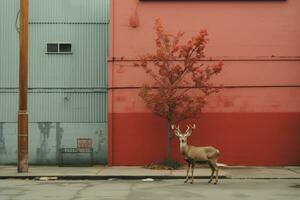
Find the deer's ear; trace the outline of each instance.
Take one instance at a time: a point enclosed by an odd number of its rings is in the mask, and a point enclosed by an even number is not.
[[[171,127],[171,129],[175,129],[175,125],[172,124]]]

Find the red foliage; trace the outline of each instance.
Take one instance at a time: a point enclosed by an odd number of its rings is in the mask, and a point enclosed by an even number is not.
[[[206,98],[210,95],[219,91],[220,87],[214,87],[210,82],[211,78],[222,70],[223,63],[219,62],[214,64],[206,65],[199,60],[204,57],[204,50],[208,41],[208,34],[206,30],[200,30],[200,32],[182,45],[179,42],[184,33],[180,32],[175,35],[167,33],[164,30],[160,20],[156,20],[155,25],[155,29],[157,37],[155,41],[156,43],[156,52],[149,54],[140,57],[140,62],[134,64],[136,67],[140,67],[155,80],[153,84],[144,84],[139,93],[139,95],[144,101],[147,106],[153,113],[166,119],[170,123],[177,123],[180,121],[190,118],[196,117],[201,111],[206,102]]]

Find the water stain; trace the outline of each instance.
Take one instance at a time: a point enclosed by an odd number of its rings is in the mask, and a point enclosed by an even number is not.
[[[37,148],[37,160],[39,164],[43,164],[47,163],[47,155],[50,151],[50,149],[48,146],[48,139],[50,135],[50,129],[53,127],[51,122],[39,122],[38,125],[38,127],[40,131],[40,146],[41,147]]]
[[[105,141],[105,137],[103,131],[104,130],[100,130],[100,132],[98,138],[99,139],[98,146],[98,152],[101,152],[102,153],[103,148],[102,150]],[[98,131],[96,131],[97,133],[98,135]]]
[[[60,124],[58,121],[56,124],[56,159],[58,164],[60,156],[60,151],[62,139],[64,129],[61,126],[60,128]]]
[[[6,154],[7,152],[5,144],[4,130],[3,125],[4,127],[4,122],[0,122],[0,154]]]

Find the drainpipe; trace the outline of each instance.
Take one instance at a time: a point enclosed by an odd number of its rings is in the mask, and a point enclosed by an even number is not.
[[[114,26],[115,4],[114,0],[110,0],[110,19],[109,23],[110,27],[110,32],[109,36],[110,40],[109,45],[109,54],[108,67],[109,67],[108,71],[109,75],[108,74],[109,80],[109,86],[108,90],[109,98],[108,96],[109,102],[108,101],[109,110],[110,114],[108,120],[108,165],[111,166],[114,164],[113,161],[113,138],[113,89],[113,73],[115,56],[114,53]]]

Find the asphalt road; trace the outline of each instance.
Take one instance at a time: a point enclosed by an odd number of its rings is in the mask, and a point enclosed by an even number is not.
[[[88,180],[74,181],[46,181],[24,180],[17,180],[10,179],[6,180],[0,180],[0,200],[89,200],[148,200],[152,199],[159,200],[197,200],[205,199],[220,200],[248,199],[259,200],[300,200],[300,180],[296,179],[282,180],[283,179],[263,180],[227,179],[222,179],[218,185],[208,184],[206,180],[195,180],[195,184],[184,184],[183,179],[173,180],[161,180],[145,182],[138,180],[106,180],[92,181]]]

